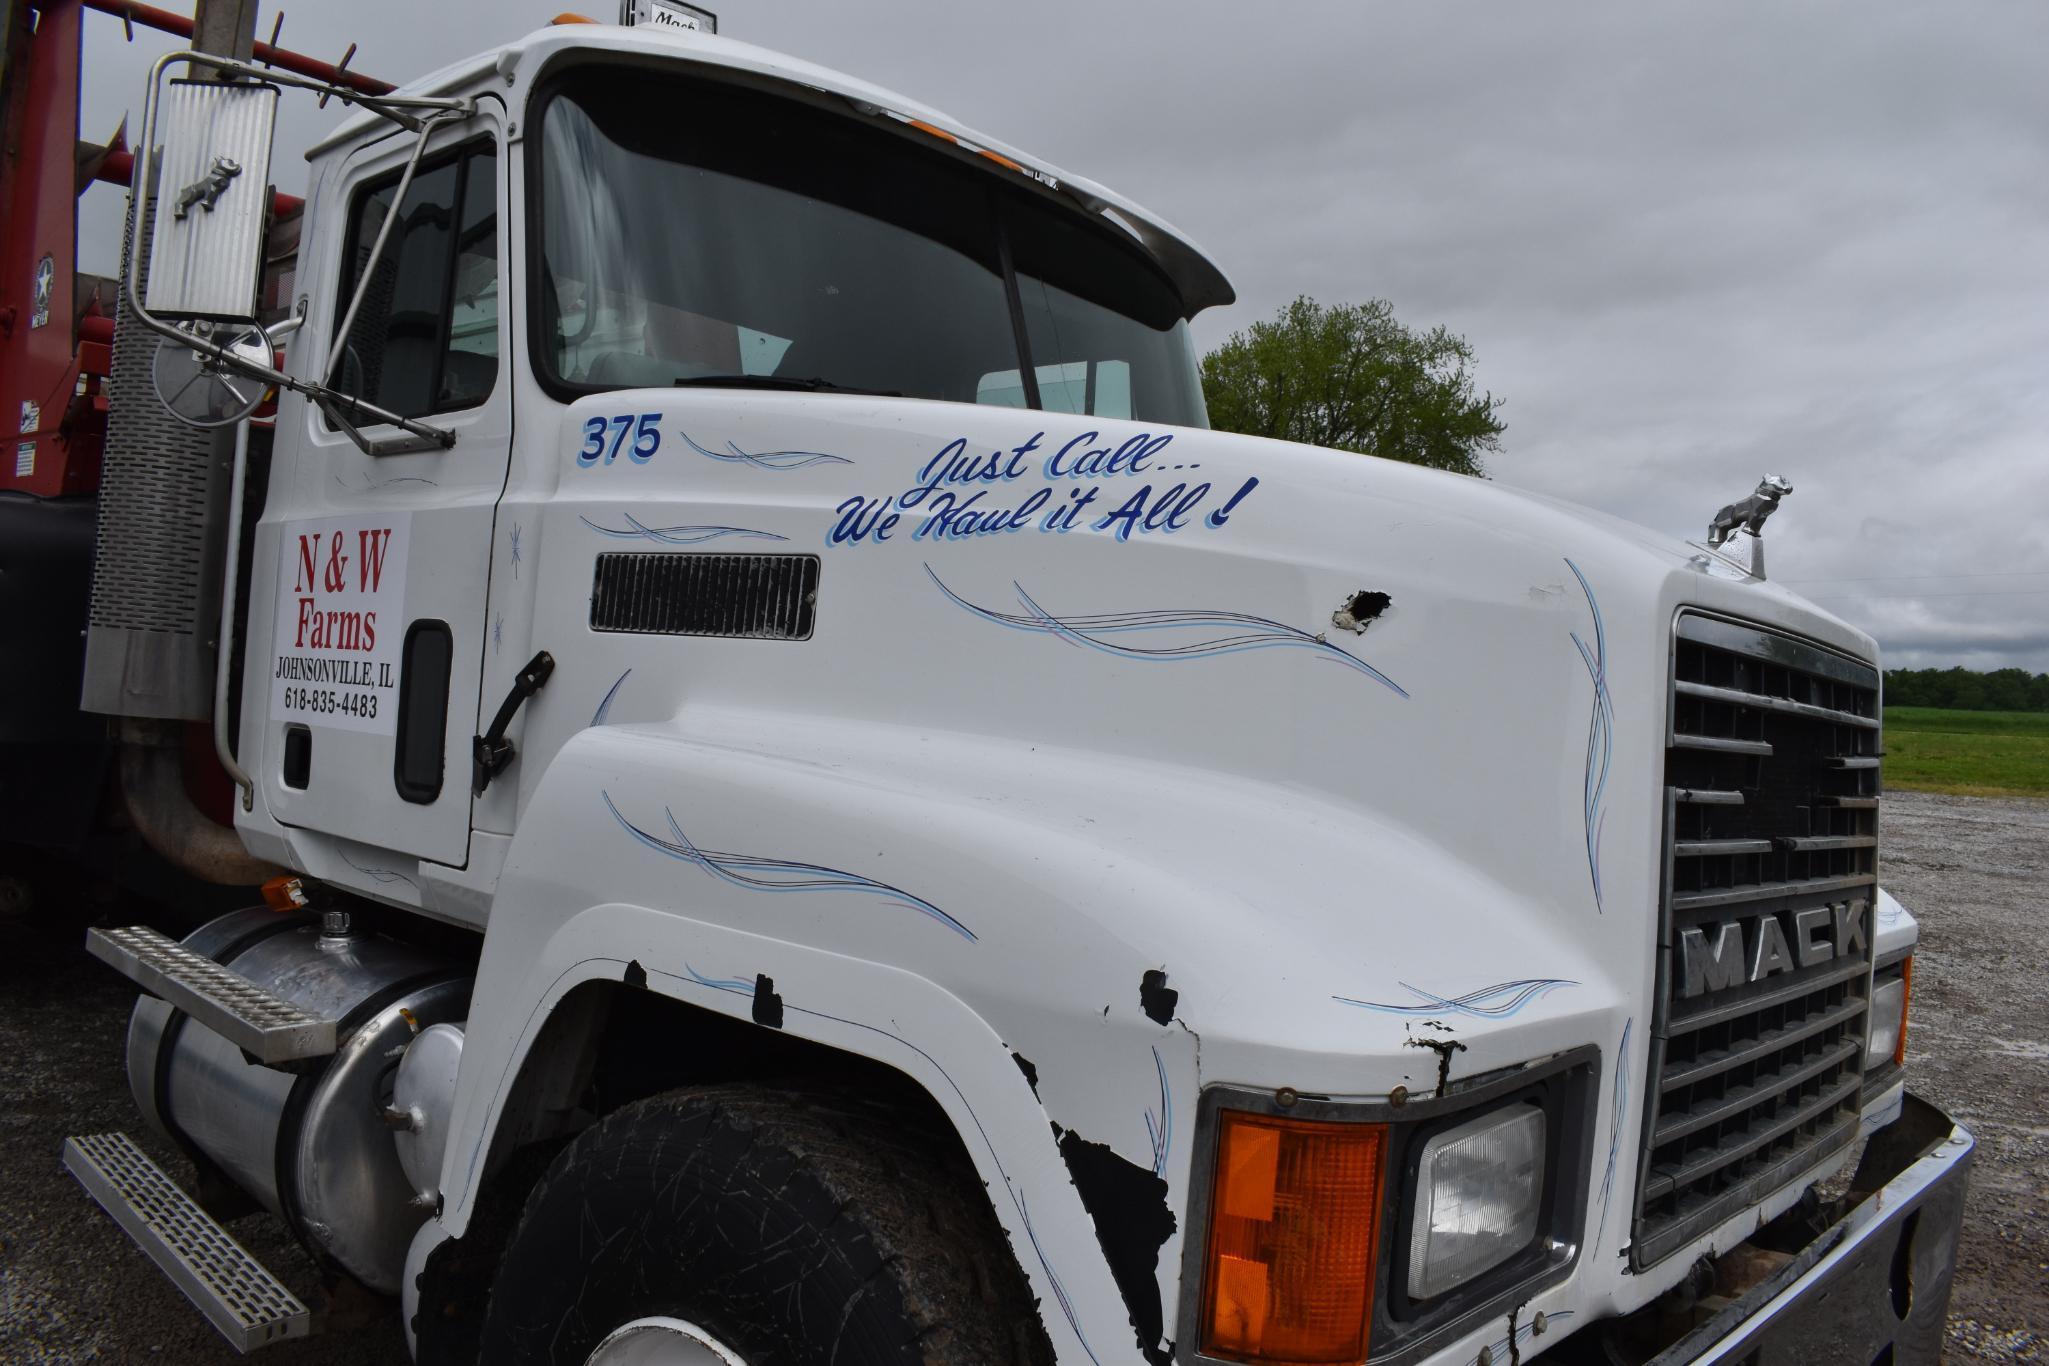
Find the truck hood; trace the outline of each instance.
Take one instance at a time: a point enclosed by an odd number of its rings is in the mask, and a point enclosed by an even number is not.
[[[1076,999],[1130,995],[1130,962],[1169,963],[1207,1037],[1205,1075],[1258,1082],[1284,1049],[1300,1084],[1335,1091],[1385,1091],[1366,1056],[1401,1057],[1406,1030],[1441,1003],[1461,1003],[1475,1068],[1515,1061],[1533,1046],[1532,1019],[1557,1020],[1561,1045],[1609,1035],[1617,1003],[1650,999],[1660,861],[1663,753],[1673,620],[1683,606],[1759,622],[1868,659],[1870,639],[1784,590],[1746,577],[1686,544],[1587,509],[1469,477],[1263,439],[1040,412],[853,396],[644,391],[581,399],[564,413],[560,444],[522,484],[559,480],[559,494],[532,510],[548,572],[539,613],[599,627],[561,661],[538,723],[543,749],[599,718],[806,767],[860,791],[918,794],[947,808],[943,830],[846,833],[848,856],[942,888],[968,906],[1029,847],[1047,916],[1082,942],[1108,934],[1128,950],[1067,972]],[[646,630],[604,612],[662,609],[594,590],[595,559],[682,551],[817,557],[816,591],[802,641],[704,639]],[[589,452],[588,424],[627,412],[659,415],[660,447],[645,460]],[[825,826],[778,785],[746,822]],[[1044,992],[994,973],[981,990],[1039,1011]],[[1259,939],[1288,970],[1247,973],[1246,934]],[[747,806],[729,794],[698,818],[715,831]]]

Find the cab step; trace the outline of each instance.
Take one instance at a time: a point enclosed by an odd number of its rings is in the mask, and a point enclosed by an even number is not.
[[[336,1021],[323,1019],[253,983],[233,971],[145,926],[88,931],[87,950],[141,986],[235,1045],[260,1064],[275,1065],[331,1055],[336,1047]]]
[[[199,1206],[123,1132],[67,1138],[62,1155],[66,1168],[241,1354],[283,1340],[311,1335],[312,1322],[309,1308]]]

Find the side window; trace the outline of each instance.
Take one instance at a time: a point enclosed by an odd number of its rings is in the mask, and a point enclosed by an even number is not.
[[[1132,418],[1132,363],[1122,355],[1149,359],[1153,348],[1135,340],[1136,323],[1087,303],[1083,299],[1020,269],[1017,275],[1021,303],[1043,409],[1050,411],[1120,418]]]
[[[497,377],[499,289],[494,150],[486,145],[468,147],[418,169],[374,267],[368,256],[388,215],[400,176],[396,172],[359,190],[352,207],[340,298],[345,309],[367,267],[369,279],[336,382],[341,390],[411,418],[478,405],[490,395]]]
[[[1089,360],[1034,366],[1034,372],[1043,410],[1129,419],[1133,416],[1131,401],[1131,366],[1126,360]],[[1021,371],[1014,369],[986,374],[978,381],[976,403],[1021,408],[1028,406]]]
[[[1004,200],[1004,227],[1010,242],[1018,298],[1041,407],[1046,411],[1154,421],[1171,414],[1173,421],[1201,424],[1203,410],[1199,376],[1177,292],[1131,243],[1106,244],[1092,228],[1019,195]],[[1022,389],[1022,377],[1015,372],[983,380],[992,402],[1006,402],[1005,388]]]

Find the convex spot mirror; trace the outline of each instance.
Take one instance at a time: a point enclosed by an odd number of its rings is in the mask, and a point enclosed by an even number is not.
[[[166,83],[161,97],[151,239],[144,307],[152,314],[166,319],[247,322],[256,318],[263,237],[268,204],[269,170],[279,88],[265,83],[187,79]]]
[[[158,397],[170,413],[184,424],[203,429],[231,426],[253,414],[270,391],[267,382],[254,377],[254,370],[273,366],[276,348],[271,334],[258,324],[218,325],[198,321],[182,328],[200,341],[225,348],[239,365],[167,337],[160,339],[152,363],[152,382]]]

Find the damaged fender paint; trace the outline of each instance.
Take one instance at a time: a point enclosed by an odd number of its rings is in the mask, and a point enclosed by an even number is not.
[[[1332,624],[1337,629],[1361,634],[1391,606],[1391,596],[1383,592],[1362,589],[1352,595],[1332,614]]]
[[[1423,1039],[1411,1038],[1404,1041],[1404,1046],[1429,1049],[1438,1055],[1438,1075],[1435,1095],[1441,1098],[1448,1090],[1452,1057],[1456,1052],[1467,1051],[1467,1044],[1451,1039]]]
[[[1151,969],[1143,973],[1140,989],[1140,1004],[1146,1016],[1163,1027],[1172,1022],[1178,1002],[1179,992],[1167,987],[1167,975],[1163,969]]]
[[[1020,1053],[1013,1049],[1009,1051],[1018,1068],[1032,1089],[1035,1098],[1039,1097],[1039,1075],[1035,1065]]]
[[[645,989],[647,985],[647,975],[645,970],[636,958],[628,962],[623,974],[623,982],[627,987]]]
[[[757,974],[752,1001],[752,1018],[757,1025],[780,1029],[783,1025],[783,1000],[774,988],[773,979],[764,974]]]
[[[1056,1124],[1061,1153],[1079,1197],[1091,1217],[1103,1254],[1127,1307],[1139,1349],[1150,1366],[1169,1366],[1174,1343],[1164,1340],[1164,1310],[1157,1277],[1160,1250],[1178,1229],[1166,1180],[1147,1168],[1123,1158],[1107,1145],[1086,1140],[1070,1130],[1061,1132]]]
[[[1576,1315],[1571,1309],[1537,1313],[1527,1322],[1517,1322],[1525,1303],[1508,1315],[1508,1333],[1483,1346],[1472,1359],[1470,1366],[1519,1366],[1522,1346],[1533,1338],[1541,1335],[1551,1327],[1573,1319]]]

